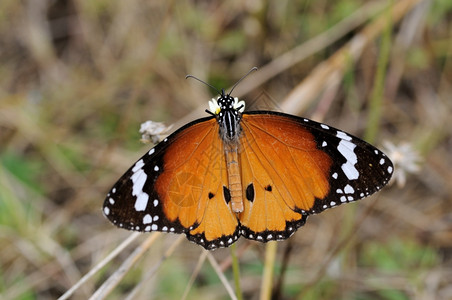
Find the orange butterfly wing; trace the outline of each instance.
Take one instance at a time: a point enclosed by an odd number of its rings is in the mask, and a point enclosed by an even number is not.
[[[159,231],[186,234],[188,239],[208,249],[228,246],[236,241],[240,235],[263,242],[286,239],[305,223],[308,215],[320,212],[328,208],[363,198],[379,190],[390,180],[393,170],[393,164],[381,151],[361,140],[332,127],[306,119],[275,112],[262,111],[242,113],[236,140],[229,141],[238,154],[231,156],[235,166],[233,170],[234,188],[241,189],[242,197],[236,195],[232,201],[223,139],[217,119],[212,117],[196,120],[182,127],[148,152],[127,171],[113,187],[104,202],[104,213],[111,222],[120,227],[138,231]],[[230,208],[233,201],[242,202],[244,210],[237,214]]]
[[[376,191],[385,184],[391,176],[386,170],[391,165],[389,159],[384,163],[384,154],[365,142],[326,125],[294,116],[273,112],[248,112],[243,114],[241,123],[240,152],[240,162],[242,173],[242,182],[245,196],[244,210],[239,216],[241,227],[241,234],[248,238],[265,242],[271,240],[280,240],[289,237],[298,227],[303,226],[309,214],[322,212],[324,209],[362,198]],[[364,163],[357,164],[356,155],[362,158]],[[355,171],[361,175],[356,177]]]
[[[227,178],[226,163],[224,155],[223,143],[218,134],[219,126],[215,118],[205,118],[193,122],[183,127],[152,149],[124,174],[108,195],[104,205],[104,214],[116,225],[130,230],[145,231],[161,231],[177,233],[186,233],[188,239],[197,243],[208,249],[228,246],[239,238],[239,226],[237,218],[232,212],[229,205],[225,202],[223,186],[227,186]],[[130,199],[136,199],[134,205],[130,204]]]

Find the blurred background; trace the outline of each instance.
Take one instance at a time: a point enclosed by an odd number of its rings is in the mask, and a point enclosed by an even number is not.
[[[176,128],[206,113],[207,102],[216,92],[194,80],[185,80],[185,75],[192,74],[219,88],[228,88],[254,66],[260,67],[236,88],[234,93],[254,108],[278,110],[324,122],[365,139],[385,151],[396,164],[392,184],[368,199],[336,208],[314,216],[288,240],[278,244],[273,283],[273,299],[452,299],[452,117],[452,2],[448,0],[426,1],[403,0],[395,1],[326,0],[308,1],[213,1],[1,0],[0,9],[0,298],[5,299],[54,299],[60,297],[132,233],[115,227],[102,215],[102,205],[107,192],[119,177],[151,146],[140,143],[139,125],[146,120],[163,122]],[[181,299],[185,293],[187,299],[230,299],[210,262],[202,260],[203,249],[183,238],[177,246],[178,236],[162,234],[114,287],[107,299],[122,299],[142,281],[135,299]],[[245,299],[259,299],[266,245],[242,239],[237,243],[241,272],[241,283]],[[142,234],[74,293],[70,299],[88,299],[150,234]],[[232,282],[229,248],[211,252],[227,279]],[[164,256],[165,250],[176,244],[171,256]]]

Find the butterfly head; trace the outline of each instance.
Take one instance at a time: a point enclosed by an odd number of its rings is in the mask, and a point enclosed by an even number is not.
[[[230,111],[237,111],[241,113],[244,111],[245,107],[245,103],[243,100],[239,101],[237,97],[233,97],[228,94],[224,93],[226,92],[222,88],[221,95],[216,98],[218,99],[212,98],[212,99],[209,103],[210,112],[214,114],[215,116],[220,115],[221,112]]]
[[[216,98],[218,99],[213,98],[209,103],[210,113],[215,116],[220,126],[220,133],[224,141],[229,141],[236,140],[240,132],[240,126],[241,114],[245,108],[245,101],[239,101],[237,97],[233,97],[226,93],[222,88],[221,95]]]

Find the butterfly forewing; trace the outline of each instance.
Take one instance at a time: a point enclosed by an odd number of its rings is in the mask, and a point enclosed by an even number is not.
[[[238,222],[224,198],[223,187],[227,185],[227,177],[222,140],[218,138],[218,125],[215,119],[207,118],[193,122],[177,131],[148,152],[129,169],[114,186],[108,195],[104,203],[104,214],[117,226],[131,230],[142,231],[160,231],[178,233],[186,233],[189,239],[209,249],[228,246],[239,237]]]
[[[249,112],[243,116],[242,127],[244,132],[243,137],[244,160],[248,159],[251,153],[256,153],[259,159],[248,168],[264,170],[270,179],[268,183],[277,186],[271,190],[279,199],[278,203],[284,203],[293,210],[305,214],[319,213],[325,209],[366,197],[381,189],[390,180],[393,170],[392,162],[378,149],[358,138],[330,126],[294,116],[275,112]]]
[[[166,205],[162,205],[161,196],[157,193],[155,182],[164,171],[164,164],[165,154],[169,146],[174,143],[185,129],[196,125],[200,121],[195,121],[188,124],[175,132],[155,147],[151,149],[136,162],[117,182],[109,192],[104,202],[103,210],[108,219],[116,226],[130,230],[143,231],[155,231],[157,230],[178,233],[188,232],[188,229],[180,224],[177,220],[172,220],[167,217],[164,209]]]

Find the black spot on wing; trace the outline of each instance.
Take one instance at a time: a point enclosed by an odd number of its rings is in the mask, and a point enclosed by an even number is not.
[[[255,198],[255,194],[254,187],[253,183],[251,183],[247,186],[246,191],[246,199],[250,201],[251,202],[253,202]]]
[[[230,191],[227,187],[223,186],[223,192],[224,198],[226,202],[226,205],[227,203],[228,205],[231,200],[231,196]]]

